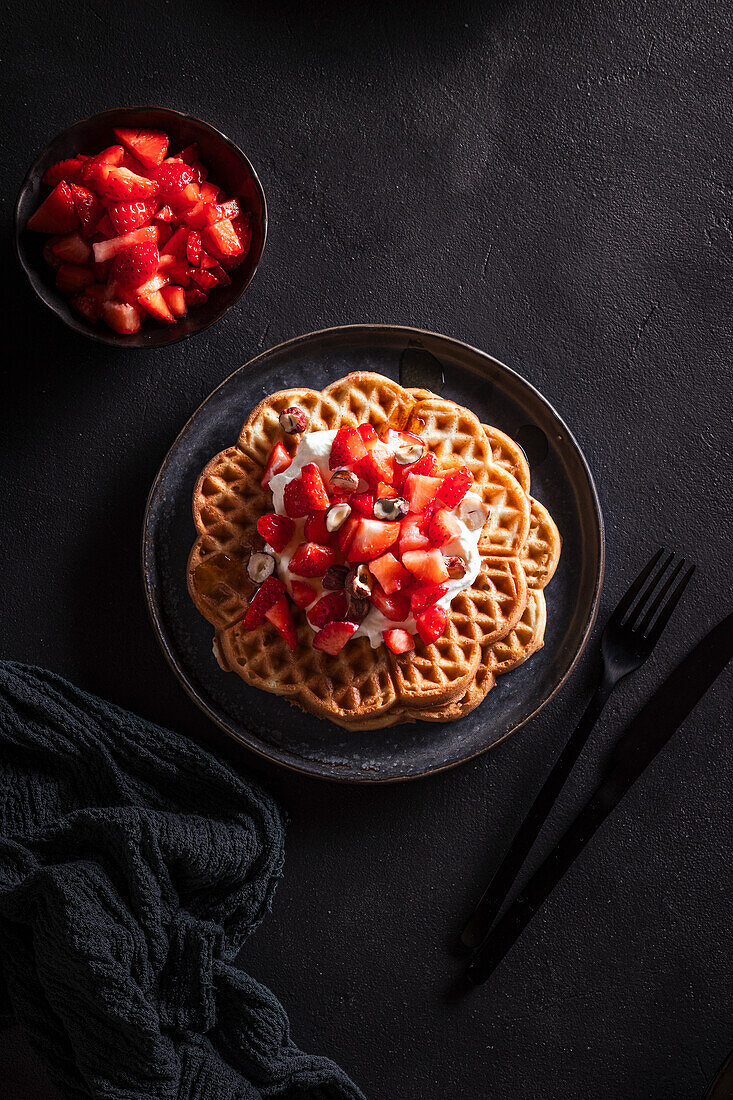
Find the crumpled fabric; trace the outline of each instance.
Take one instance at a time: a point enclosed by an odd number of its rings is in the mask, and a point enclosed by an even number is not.
[[[305,1054],[291,1040],[287,1016],[274,995],[235,963],[240,948],[268,911],[283,862],[284,830],[281,815],[270,797],[197,744],[79,690],[47,670],[0,661],[0,1023],[21,1026],[61,1092],[74,1100],[100,1097],[112,1100],[365,1100],[340,1067],[324,1057]]]

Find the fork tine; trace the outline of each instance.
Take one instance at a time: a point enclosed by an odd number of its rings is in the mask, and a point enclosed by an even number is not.
[[[649,581],[645,586],[639,598],[627,616],[623,626],[629,629],[634,629],[637,622],[645,607],[655,590],[657,586],[662,580],[674,558],[674,552],[672,552],[666,558],[652,576]]]
[[[610,621],[619,622],[621,621],[645,582],[664,552],[664,548],[660,548],[657,552],[642,570],[632,584],[613,612]]]
[[[643,619],[635,629],[643,635],[649,627],[655,614],[662,604],[664,598],[686,563],[682,558],[674,569],[670,572],[664,584],[662,585],[648,609]]]
[[[661,612],[654,626],[646,640],[653,648],[667,624],[695,570],[696,566],[693,564],[687,571],[675,588]]]

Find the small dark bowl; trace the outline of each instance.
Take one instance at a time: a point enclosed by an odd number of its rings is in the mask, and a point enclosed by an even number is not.
[[[263,252],[267,229],[267,210],[264,192],[256,172],[245,154],[228,138],[210,125],[196,118],[168,108],[138,107],[107,110],[77,123],[56,136],[32,165],[21,187],[15,207],[15,245],[17,256],[36,294],[63,322],[76,332],[107,345],[123,348],[151,348],[171,344],[203,331],[222,317],[241,296],[253,278]],[[196,141],[211,179],[222,188],[225,196],[241,198],[245,207],[253,212],[252,238],[249,252],[244,262],[230,273],[231,285],[214,289],[207,302],[173,325],[165,325],[151,319],[137,334],[119,335],[102,323],[92,326],[72,310],[68,301],[55,287],[53,270],[43,261],[42,250],[48,236],[26,230],[27,222],[47,192],[41,178],[48,166],[77,153],[95,153],[116,142],[112,129],[117,126],[165,130],[170,139],[170,149],[175,152]]]

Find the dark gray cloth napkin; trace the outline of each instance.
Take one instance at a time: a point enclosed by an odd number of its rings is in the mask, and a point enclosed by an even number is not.
[[[260,788],[240,778],[215,757],[193,742],[79,690],[48,671],[0,661],[0,1023],[21,1025],[66,1097],[124,1100],[255,1100],[260,1097],[288,1100],[363,1100],[362,1094],[334,1062],[304,1053],[291,1041],[286,1013],[271,992],[247,975],[234,961],[243,943],[267,912],[283,862],[284,828],[276,805]]]

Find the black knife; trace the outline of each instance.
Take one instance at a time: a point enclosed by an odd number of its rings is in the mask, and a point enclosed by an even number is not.
[[[598,828],[692,710],[733,656],[733,614],[730,614],[709,632],[674,670],[630,724],[615,746],[606,775],[583,809],[544,862],[477,949],[466,971],[466,976],[473,986],[480,984],[489,977]]]

